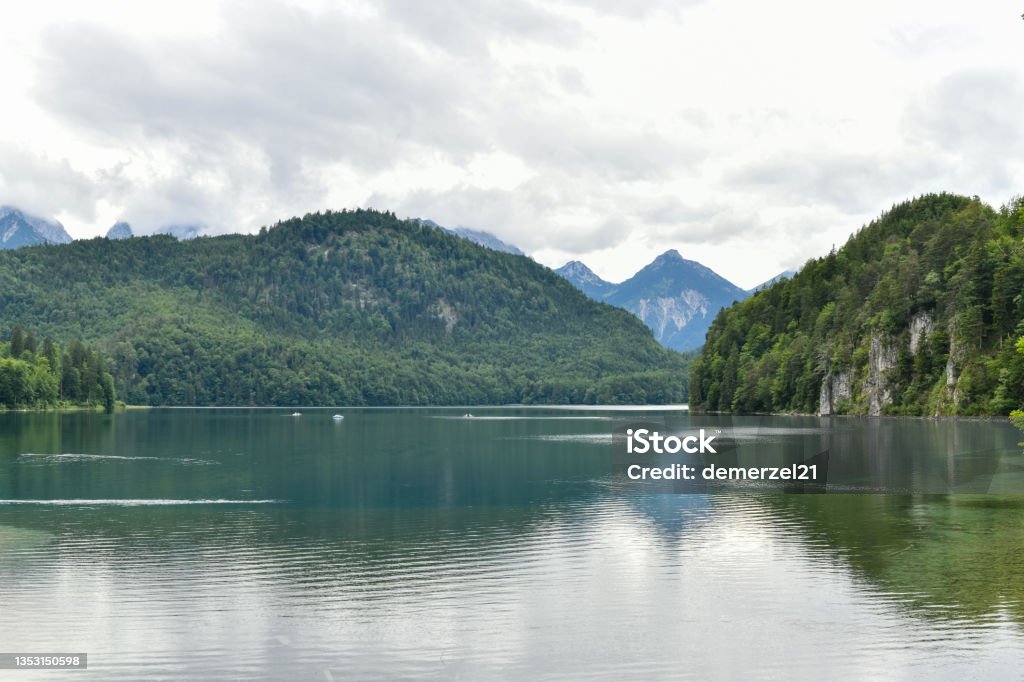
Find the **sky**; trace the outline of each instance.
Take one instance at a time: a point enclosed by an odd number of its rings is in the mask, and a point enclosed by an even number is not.
[[[491,232],[550,267],[581,259],[606,280],[621,281],[668,248],[701,262],[745,288],[842,245],[851,233],[896,203],[932,191],[976,195],[997,207],[1024,190],[1024,2],[879,1],[597,0],[378,0],[374,2],[58,2],[0,3],[0,202],[61,221],[74,238],[102,235],[117,220],[127,220],[140,235],[170,224],[203,224],[209,234],[249,231],[316,210],[368,207]]]

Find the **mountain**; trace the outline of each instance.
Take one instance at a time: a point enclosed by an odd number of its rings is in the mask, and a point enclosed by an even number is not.
[[[169,235],[179,240],[188,240],[193,239],[200,235],[203,228],[202,226],[190,224],[174,224],[162,227],[156,230],[155,234]]]
[[[619,285],[604,281],[579,261],[571,261],[555,271],[590,297],[630,311],[642,320],[653,332],[659,343],[674,350],[685,351],[697,348],[703,344],[706,331],[719,310],[747,297],[748,293],[699,263],[685,259],[675,250],[669,250],[659,256],[629,279]]]
[[[997,211],[975,199],[947,194],[931,194],[897,205],[852,236],[841,249],[806,264],[797,274],[722,312],[709,330],[704,350],[691,369],[691,405],[708,409],[750,412],[789,412],[882,415],[1004,415],[1024,403],[1024,352],[1018,354],[1014,342],[1024,334],[1024,198],[1018,198]]]
[[[668,250],[607,295],[606,302],[633,312],[653,331],[656,339],[665,346],[677,350],[688,350],[700,347],[704,342],[706,330],[720,309],[748,297],[746,292],[698,262],[685,259],[675,250]]]
[[[597,275],[582,262],[573,260],[554,271],[570,282],[589,297],[595,300],[603,300],[616,286],[612,283],[604,280]]]
[[[415,221],[419,224],[439,229],[471,241],[482,246],[498,251],[518,255],[525,255],[520,249],[501,240],[497,237],[489,232],[462,227],[454,228],[449,228],[442,226],[431,220],[427,219],[416,219]]]
[[[520,249],[501,240],[497,237],[487,232],[463,227],[459,227],[454,229],[442,228],[456,235],[474,242],[480,245],[499,251],[516,255],[525,255]]]
[[[227,235],[182,241],[163,235],[117,240],[98,238],[50,248],[0,252],[0,335],[15,324],[62,343],[76,337],[102,351],[119,397],[129,403],[159,405],[343,405],[667,402],[686,400],[687,367],[683,358],[660,347],[645,327],[629,313],[591,301],[552,271],[528,258],[491,250],[443,231],[374,211],[315,213],[283,222],[252,235]]]
[[[60,223],[56,221],[52,222],[25,213],[17,208],[3,205],[0,209],[0,249],[14,249],[24,246],[39,244],[61,244],[71,242],[71,238]]]
[[[748,295],[751,295],[756,292],[766,288],[781,280],[790,279],[797,273],[793,270],[787,270],[759,284],[752,288],[747,290]]]
[[[132,237],[133,233],[129,224],[125,222],[117,222],[110,228],[106,234],[106,238],[111,239],[123,239]]]

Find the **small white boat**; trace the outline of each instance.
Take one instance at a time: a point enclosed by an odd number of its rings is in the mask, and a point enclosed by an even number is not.
[[[463,416],[463,418],[472,418],[475,416],[470,413],[465,413]]]
[[[340,414],[336,414],[331,417],[335,421],[340,421],[344,420],[344,416]]]
[[[293,412],[288,416],[297,417],[301,416],[301,413],[299,412]]]

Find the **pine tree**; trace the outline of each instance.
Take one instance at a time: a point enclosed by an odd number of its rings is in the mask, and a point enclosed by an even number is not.
[[[12,358],[18,359],[25,350],[25,342],[24,333],[20,325],[16,325],[12,333],[10,340],[10,353]]]

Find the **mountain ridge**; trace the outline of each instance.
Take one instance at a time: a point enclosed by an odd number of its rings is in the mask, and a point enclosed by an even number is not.
[[[72,238],[59,221],[51,222],[23,211],[15,206],[4,205],[0,207],[0,249],[16,249],[21,247],[42,244],[62,244],[71,242]]]
[[[676,249],[668,249],[625,281],[615,284],[602,279],[581,261],[570,261],[555,271],[593,299],[628,310],[639,318],[651,329],[659,343],[674,350],[685,351],[696,349],[703,343],[706,330],[719,310],[737,300],[743,300],[749,294],[697,261],[685,259]]]
[[[115,240],[97,238],[54,247],[0,252],[0,305],[9,324],[17,323],[58,340],[79,337],[104,351],[120,397],[134,404],[269,405],[332,404],[343,405],[670,402],[685,400],[686,361],[659,346],[645,327],[627,312],[591,301],[567,282],[529,258],[495,251],[432,227],[397,219],[393,214],[362,210],[307,214],[248,235],[226,235],[183,241],[164,235]]]
[[[573,260],[554,270],[558,274],[570,282],[588,296],[596,300],[602,300],[616,285],[601,278],[582,262],[577,260]]]
[[[105,236],[109,239],[121,239],[130,238],[134,236],[131,226],[127,223],[122,221],[117,222],[109,228]]]
[[[435,228],[468,240],[477,244],[497,251],[524,256],[527,255],[517,247],[507,243],[491,233],[486,231],[463,227],[449,228],[441,225],[430,219],[418,219],[411,219],[418,224]]]
[[[747,290],[750,295],[767,288],[780,281],[787,279],[791,279],[796,274],[797,270],[786,270],[763,282]]]

